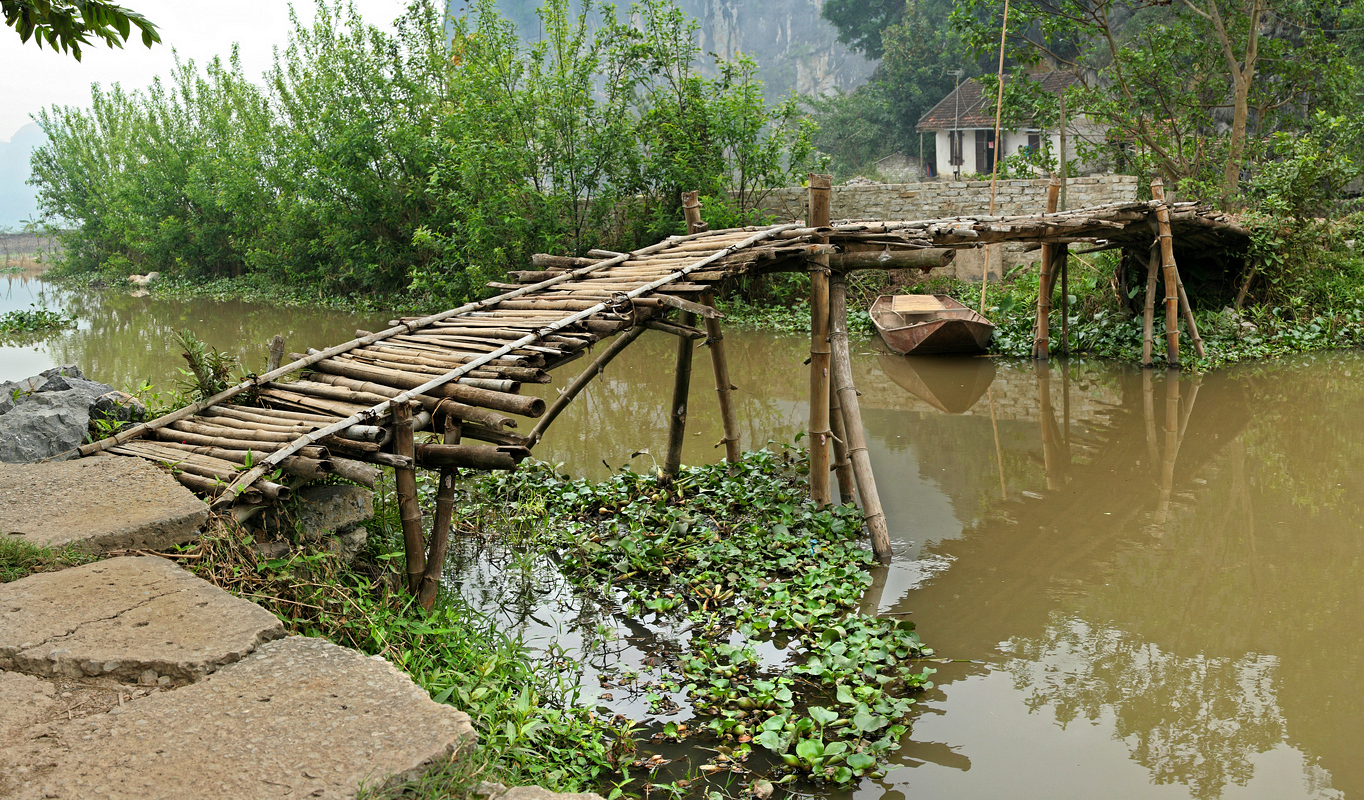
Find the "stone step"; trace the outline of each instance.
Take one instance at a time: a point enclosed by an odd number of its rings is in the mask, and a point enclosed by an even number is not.
[[[284,636],[283,624],[263,608],[218,589],[161,557],[121,557],[56,572],[39,574],[0,586],[0,668],[38,675],[60,677],[100,676],[129,681],[165,678],[178,682],[193,681],[253,651],[259,644]]]
[[[262,645],[251,655],[196,684],[135,700],[106,714],[32,729],[26,742],[1,755],[28,767],[10,791],[15,798],[102,798],[136,800],[161,798],[212,797],[226,800],[264,798],[353,798],[362,786],[372,788],[411,778],[477,741],[467,714],[436,703],[390,663],[317,639],[293,636]]]
[[[187,542],[196,536],[208,517],[208,506],[161,467],[143,459],[107,455],[75,460],[29,464],[0,464],[0,536],[17,536],[34,545],[56,548],[72,545],[92,553],[124,549],[162,549]]]

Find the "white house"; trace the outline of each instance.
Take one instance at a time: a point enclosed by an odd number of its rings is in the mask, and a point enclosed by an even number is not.
[[[949,177],[971,174],[987,175],[992,172],[996,155],[993,106],[993,97],[983,96],[981,83],[972,78],[962,84],[920,118],[916,128],[919,132],[935,134],[936,157],[934,176]],[[1042,147],[1044,137],[1049,138],[1053,159],[1060,153],[1060,131],[1045,131],[1026,125],[1018,129],[1001,132],[1002,152],[1007,156],[1023,150]],[[1066,126],[1069,141],[1067,151],[1068,161],[1076,160],[1076,138],[1102,137],[1102,131],[1083,118],[1069,121]],[[1079,79],[1067,72],[1049,72],[1034,77],[1048,93],[1059,94]],[[1084,174],[1090,171],[1082,166],[1076,174]]]

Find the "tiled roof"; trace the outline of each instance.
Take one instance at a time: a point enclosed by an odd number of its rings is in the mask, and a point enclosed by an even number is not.
[[[984,128],[993,128],[995,123],[993,112],[993,98],[983,96],[981,83],[976,79],[970,79],[962,84],[920,118],[915,129],[920,131]],[[1044,91],[1054,94],[1059,94],[1078,79],[1069,72],[1054,71],[1044,74],[1038,79]]]

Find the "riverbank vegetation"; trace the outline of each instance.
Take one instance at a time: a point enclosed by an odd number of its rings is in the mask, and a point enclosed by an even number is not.
[[[364,23],[345,3],[323,4],[312,26],[297,24],[263,84],[252,82],[233,55],[199,67],[188,61],[144,91],[96,88],[91,109],[52,108],[39,117],[50,142],[34,155],[34,179],[45,215],[74,223],[65,240],[64,272],[116,278],[149,271],[201,281],[254,274],[324,294],[404,293],[449,304],[469,298],[540,250],[581,255],[596,246],[627,250],[680,230],[679,191],[701,190],[707,221],[717,228],[753,219],[755,204],[770,187],[790,184],[811,163],[810,126],[792,102],[767,107],[751,60],[714,60],[702,75],[695,22],[662,0],[634,5],[631,20],[617,19],[614,7],[553,0],[540,7],[544,38],[526,45],[489,0],[448,22],[434,0],[412,4],[391,34]]]
[[[472,475],[462,486],[461,540],[480,553],[498,552],[525,569],[499,569],[499,574],[525,576],[526,586],[480,607],[485,598],[461,596],[459,580],[446,585],[434,610],[426,613],[401,589],[402,535],[392,485],[380,491],[366,552],[349,566],[331,553],[300,545],[281,558],[263,558],[242,529],[223,524],[175,558],[202,577],[274,611],[296,633],[319,636],[388,659],[439,700],[470,713],[480,737],[478,752],[408,788],[420,796],[457,796],[478,780],[537,784],[561,791],[596,790],[607,796],[735,796],[750,787],[770,792],[771,784],[849,784],[860,776],[878,774],[905,731],[914,696],[933,672],[911,623],[859,611],[873,556],[861,546],[861,514],[851,505],[816,511],[806,498],[803,450],[748,452],[740,464],[684,468],[673,482],[624,470],[602,482],[570,480],[549,465],[526,462],[518,472]],[[569,650],[554,643],[535,653],[511,633],[533,617],[561,615],[563,599],[543,599],[545,582],[556,580],[578,599],[574,619],[560,618],[584,644]],[[631,657],[612,632],[614,618],[633,631],[657,631],[653,647],[635,638],[633,647],[655,655]],[[646,711],[634,720],[613,708],[613,695]],[[584,663],[591,660],[601,687],[584,686]],[[522,617],[508,621],[504,606],[520,608]],[[423,502],[433,502],[434,487],[422,484]],[[547,565],[552,579],[526,565]]]

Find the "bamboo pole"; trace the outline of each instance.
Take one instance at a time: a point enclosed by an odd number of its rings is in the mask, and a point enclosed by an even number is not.
[[[1178,275],[1173,252],[1173,244],[1170,224],[1169,207],[1163,203],[1164,193],[1163,181],[1158,178],[1151,182],[1152,197],[1163,202],[1156,209],[1156,216],[1165,290],[1167,366],[1174,369],[1179,368],[1179,348]]]
[[[824,507],[831,502],[829,435],[830,359],[830,274],[827,255],[817,255],[808,260],[811,286],[810,305],[811,316],[809,446],[809,475],[811,498],[817,507]],[[830,176],[811,173],[809,177],[809,225],[824,229],[830,222]],[[820,243],[827,243],[827,237],[816,237]]]
[[[394,469],[406,561],[407,585],[410,592],[417,595],[426,567],[421,512],[417,494],[415,467]],[[415,447],[411,408],[406,402],[392,405],[394,421],[394,450],[397,455],[415,460]]]
[[[846,323],[846,285],[842,275],[835,274],[832,278],[830,289],[831,348],[833,379],[840,397],[847,436],[848,455],[875,554],[882,561],[889,561],[892,554],[885,515],[880,501],[868,453],[857,394],[853,380]]]
[[[709,348],[724,436],[717,445],[724,444],[727,461],[732,464],[737,463],[741,458],[737,417],[733,398],[733,387],[730,380],[722,327],[718,316],[706,316],[705,321],[707,336],[706,343]],[[713,309],[715,305],[714,293],[708,292],[702,296],[702,304]]]
[[[579,393],[597,377],[614,358],[622,352],[647,329],[641,326],[632,328],[621,334],[585,369],[564,390],[549,406],[528,435],[533,446],[541,441],[548,427]]]
[[[1037,318],[1035,325],[1035,329],[1033,358],[1044,359],[1049,358],[1049,325],[1053,276],[1053,262],[1052,245],[1044,243],[1041,248],[1041,261],[1039,282]],[[1051,214],[1056,210],[1060,186],[1059,182],[1054,176],[1047,189],[1046,204],[1046,213]]]
[[[1004,83],[1003,73],[1005,53],[1005,46],[1009,8],[1009,0],[1005,0],[1002,18],[997,77],[996,116],[994,130],[994,156],[992,162],[991,186],[989,215],[993,217],[995,212],[997,178],[1002,148],[1001,136],[1002,98]],[[984,315],[986,303],[986,289],[988,285],[988,275],[992,246],[987,245],[985,251],[979,313]],[[1002,254],[1001,255],[1001,276],[1003,275]]]
[[[1153,244],[1148,253],[1148,261],[1147,280],[1144,300],[1143,323],[1143,338],[1142,367],[1153,367],[1153,344],[1154,306],[1158,272],[1159,256],[1159,244]]]
[[[490,361],[597,314],[608,310],[608,303],[602,303],[592,308],[548,321],[543,327],[451,371],[410,389],[395,398],[306,435],[287,447],[265,459],[243,475],[214,505],[231,501],[234,492],[252,483],[282,459],[291,455],[294,450],[363,420],[386,414],[393,403],[405,403],[417,396],[441,387],[452,388],[468,388],[464,387],[447,387],[450,381],[456,380],[468,371]],[[794,223],[767,228],[731,246],[698,260],[675,272],[623,294],[621,299],[629,301],[701,269],[733,252],[797,228]],[[668,240],[669,245],[678,240]]]
[[[285,343],[282,335],[276,334],[272,339],[268,349],[269,352],[267,366],[267,372],[272,372],[276,370],[280,367],[285,351]]]
[[[1001,494],[1001,500],[1007,501],[1008,499],[1001,445],[998,428],[995,405],[993,398],[993,386],[989,385],[987,391],[996,455]]]
[[[667,447],[663,469],[665,480],[671,480],[676,474],[681,464],[682,450],[685,434],[693,351],[692,338],[685,336],[678,336],[677,350]],[[695,324],[695,316],[689,312],[680,312],[680,319],[682,324],[689,327]]]
[[[830,385],[830,422],[833,457],[832,465],[839,490],[839,503],[844,504],[856,504],[855,481],[848,455],[846,427],[841,402],[836,388],[831,380]]]
[[[1063,338],[1062,345],[1062,354],[1064,358],[1069,358],[1069,300],[1068,277],[1068,244],[1062,243],[1057,245],[1053,257],[1060,264],[1061,290],[1062,334]]]
[[[1043,448],[1044,472],[1048,491],[1060,489],[1059,467],[1060,459],[1057,446],[1057,437],[1055,421],[1050,392],[1050,366],[1046,364],[1035,364],[1037,380],[1039,404],[1039,418]]]
[[[1205,349],[1195,321],[1189,300],[1176,265],[1174,274],[1180,310],[1186,327],[1193,342],[1196,354],[1200,357],[1205,356]],[[1154,181],[1151,186],[1153,198],[1164,203],[1165,197],[1163,181],[1158,184]],[[1173,265],[1172,237],[1170,261]]]
[[[454,467],[441,467],[436,499],[436,508],[429,547],[426,557],[426,562],[418,592],[418,602],[425,609],[430,610],[434,605],[438,593],[442,571],[446,560],[454,502],[454,481],[458,474]],[[460,424],[457,418],[447,414],[444,418],[443,443],[448,446],[458,445],[461,437]]]
[[[1158,526],[1163,526],[1167,519],[1172,495],[1174,474],[1179,442],[1179,416],[1180,400],[1178,371],[1171,370],[1167,373],[1166,384],[1165,435],[1160,480],[1160,490],[1154,521]]]

